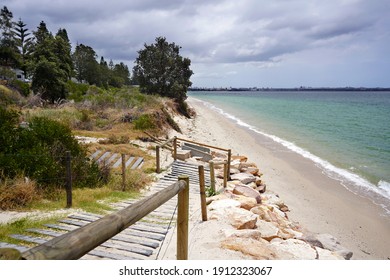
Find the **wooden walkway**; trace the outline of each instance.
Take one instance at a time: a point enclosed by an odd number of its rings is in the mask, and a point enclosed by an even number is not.
[[[162,246],[168,233],[172,230],[176,222],[176,214],[177,196],[176,196],[146,216],[141,220],[119,233],[84,256],[80,259],[112,259],[117,260],[132,259],[145,260],[149,259],[154,260],[158,258],[160,249]],[[26,234],[13,234],[11,237],[21,241],[36,244],[42,244],[52,238],[66,233],[81,227],[102,217],[101,215],[89,213],[74,213],[54,224],[46,224],[44,229],[38,229],[36,228],[28,229]],[[155,193],[177,181],[179,175],[188,175],[190,179],[190,196],[199,196],[198,165],[191,164],[180,161],[175,161],[172,165],[171,171],[165,175],[157,182],[153,184],[150,188],[140,199]],[[128,200],[113,204],[118,211],[138,200]],[[27,247],[0,242],[0,248],[10,247],[23,251],[27,250]],[[209,174],[209,170],[205,168],[205,176],[206,186],[210,184]]]
[[[93,160],[99,164],[109,166],[113,168],[117,168],[121,166],[122,159],[121,154],[108,151],[96,150],[90,157],[91,160]],[[144,158],[140,157],[132,157],[134,156],[125,155],[125,164],[126,168],[135,169],[140,168],[144,162]]]

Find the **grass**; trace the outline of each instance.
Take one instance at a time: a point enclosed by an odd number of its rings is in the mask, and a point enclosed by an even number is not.
[[[29,246],[29,243],[19,241],[9,236],[12,234],[26,234],[26,229],[33,228],[40,228],[44,227],[44,224],[55,223],[60,219],[65,217],[65,215],[55,215],[45,218],[40,218],[40,219],[28,217],[22,218],[6,224],[0,224],[0,241],[13,244],[19,244],[23,246]]]

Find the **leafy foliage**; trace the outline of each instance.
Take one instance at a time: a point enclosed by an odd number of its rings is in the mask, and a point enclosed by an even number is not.
[[[84,149],[72,135],[69,127],[55,121],[41,117],[34,117],[26,128],[19,126],[19,113],[15,111],[5,109],[0,106],[0,140],[2,144],[0,147],[0,178],[12,178],[21,173],[37,181],[41,186],[60,185],[64,185],[65,181],[64,177],[65,173],[65,160],[66,151],[70,151],[72,158],[72,176],[77,187],[98,185],[101,178],[101,174],[98,166],[88,160]]]
[[[186,98],[186,93],[191,84],[190,78],[193,73],[190,67],[191,61],[187,58],[183,58],[179,53],[181,47],[173,43],[168,43],[164,37],[157,37],[154,44],[149,45],[145,44],[143,49],[138,52],[139,55],[135,62],[136,64],[133,69],[134,78],[139,84],[142,92],[149,94],[157,94],[175,99],[180,102],[183,102]]]

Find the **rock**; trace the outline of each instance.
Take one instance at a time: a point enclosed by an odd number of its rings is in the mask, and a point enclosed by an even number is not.
[[[226,208],[227,216],[228,220],[229,220],[231,225],[237,229],[253,229],[256,227],[257,215],[256,215],[249,211],[241,208]]]
[[[285,206],[286,206],[283,200],[281,200],[277,195],[270,193],[266,193],[268,194],[263,194],[262,196],[265,201],[265,203],[270,204],[276,205],[279,209]]]
[[[255,182],[257,186],[259,186],[263,184],[262,179],[258,176],[256,176]]]
[[[185,160],[190,158],[191,156],[191,151],[186,151],[179,149],[177,149],[177,155],[176,153],[177,159],[185,161],[183,160]]]
[[[238,180],[242,183],[244,184],[248,184],[252,182],[255,182],[256,178],[256,177],[251,174],[243,173],[239,173],[237,174],[233,174],[231,177],[232,180]]]
[[[245,196],[255,198],[257,202],[257,203],[261,203],[261,198],[259,193],[253,189],[247,186],[243,185],[236,185],[234,189],[233,188],[233,193],[236,194]]]
[[[253,167],[257,168],[257,167],[255,163],[241,162],[238,168],[240,170],[244,169],[248,169],[249,167]]]
[[[315,247],[316,252],[317,250],[318,255],[318,259],[321,260],[344,260],[344,258],[340,255],[338,253],[327,250],[317,247]]]
[[[259,205],[249,210],[253,213],[258,215],[260,219],[269,222],[273,221],[272,220],[269,214],[270,213],[270,209],[265,205]]]
[[[247,229],[244,229],[240,230],[226,230],[224,233],[227,238],[233,237],[236,238],[243,238],[250,239],[259,240],[263,237],[262,236],[261,232],[257,230]]]
[[[340,244],[338,240],[333,236],[329,234],[318,234],[317,233],[316,238],[322,245],[322,247],[320,246],[318,247],[322,248],[332,251],[336,252],[340,255],[345,259],[348,260],[352,258],[353,252],[348,250],[342,246]]]
[[[245,156],[241,156],[237,155],[237,156],[232,155],[231,158],[232,161],[239,161],[240,163],[243,162],[247,162],[248,158]]]
[[[310,245],[305,242],[301,240],[293,239],[289,239],[281,241],[273,242],[270,245],[271,249],[275,250],[279,256],[283,259],[308,260],[313,260],[317,259],[317,251],[313,249]]]
[[[260,193],[264,193],[266,190],[266,185],[264,184],[260,185],[256,185],[258,186],[254,189]]]
[[[249,210],[256,206],[257,204],[257,200],[255,198],[251,197],[244,196],[240,195],[236,195],[235,198],[235,200],[239,201],[241,204],[241,206],[240,207],[244,209]]]
[[[209,210],[211,211],[220,209],[233,207],[237,207],[237,208],[241,206],[241,204],[239,201],[232,199],[222,199],[220,200],[216,200],[211,202],[211,203],[208,207]]]
[[[222,193],[221,193],[217,195],[209,197],[206,197],[206,203],[208,206],[211,202],[219,200],[228,199],[232,199],[234,195],[229,192],[224,192]]]
[[[230,172],[231,176],[233,174],[239,174],[240,172],[241,171],[237,168],[233,167],[230,168]]]
[[[251,174],[255,176],[257,176],[259,172],[259,169],[255,167],[248,167],[247,169],[246,167],[245,173],[247,173]]]
[[[269,241],[270,241],[275,238],[276,238],[280,237],[278,235],[279,229],[276,225],[271,222],[269,222],[262,220],[258,219],[256,223],[257,229],[261,234],[261,237],[266,240]]]
[[[253,182],[250,183],[245,185],[253,189],[256,189],[257,187],[255,183]]]
[[[270,260],[279,259],[275,252],[270,249],[267,241],[261,239],[259,240],[244,238],[238,238],[233,236],[233,237],[228,238],[221,243],[221,247],[227,249],[241,252],[246,255],[253,257],[254,259],[263,260]]]

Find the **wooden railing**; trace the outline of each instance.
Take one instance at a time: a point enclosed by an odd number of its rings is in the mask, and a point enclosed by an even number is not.
[[[187,142],[185,143],[190,143],[204,147],[222,151],[227,152],[227,160],[222,162],[216,162],[212,163],[212,161],[210,161],[211,165],[224,164],[224,186],[226,186],[226,181],[230,179],[230,174],[229,169],[230,171],[231,153],[231,149],[226,149],[194,141],[177,137],[172,137],[174,138],[169,139],[162,143],[156,146],[156,172],[159,173],[161,172],[160,159],[160,150],[164,148],[168,149],[173,152],[173,159],[177,161],[177,153],[178,141]],[[212,170],[212,168],[209,169]]]
[[[184,260],[188,258],[188,234],[189,190],[189,180],[188,176],[179,176],[179,181],[160,191],[135,203],[130,206],[102,218],[85,226],[55,238],[21,253],[15,249],[0,249],[0,259],[4,258],[13,259],[38,260],[64,260],[79,259],[90,251],[133,224],[178,194],[177,236],[177,260]]]

